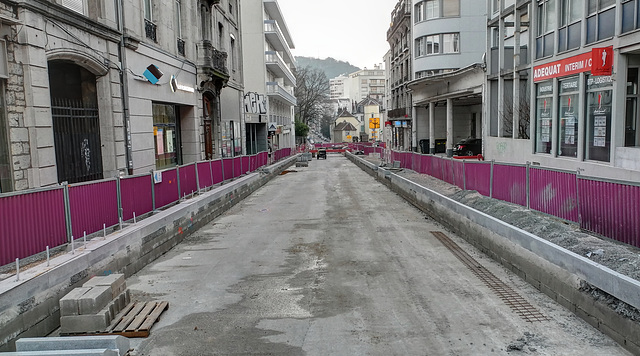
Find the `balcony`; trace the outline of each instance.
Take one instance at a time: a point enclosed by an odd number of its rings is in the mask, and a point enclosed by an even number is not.
[[[276,75],[276,76],[285,80],[285,84],[294,87],[296,86],[296,79],[293,73],[289,67],[284,61],[278,52],[272,51],[265,51],[266,62],[267,68]]]
[[[199,82],[205,81],[212,81],[216,82],[220,81],[217,85],[225,86],[229,78],[229,72],[227,66],[227,53],[219,50],[214,47],[210,41],[204,40],[198,47],[198,64],[199,74],[203,76]]]
[[[285,88],[280,85],[276,82],[267,82],[267,95],[270,97],[274,97],[286,102],[293,106],[297,105],[297,101],[294,95]]]
[[[390,118],[403,118],[408,116],[409,109],[405,107],[401,108],[398,108],[390,110],[388,112],[387,116]]]
[[[157,43],[157,25],[146,19],[145,20],[145,33],[146,37]]]
[[[293,56],[291,53],[289,45],[285,38],[283,33],[275,20],[264,20],[264,29],[266,38],[276,51],[283,52],[285,61],[289,63],[294,63],[295,61]]]

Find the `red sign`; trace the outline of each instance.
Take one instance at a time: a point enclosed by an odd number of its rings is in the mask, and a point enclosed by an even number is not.
[[[533,76],[534,82],[545,80],[557,77],[561,77],[593,70],[592,69],[592,53],[588,52],[585,53],[554,62],[548,63],[534,67],[534,72]]]
[[[613,46],[602,48],[592,48],[592,60],[593,66],[591,72],[592,75],[597,76],[608,76],[612,75],[613,59]]]

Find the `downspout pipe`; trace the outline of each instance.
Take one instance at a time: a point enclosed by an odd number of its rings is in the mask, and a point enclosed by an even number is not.
[[[122,99],[123,115],[124,140],[125,144],[126,166],[128,175],[133,175],[132,150],[130,124],[129,96],[128,87],[128,70],[126,58],[125,37],[125,31],[123,10],[124,6],[124,0],[116,0],[118,28],[121,34],[118,52],[120,64],[120,81]]]

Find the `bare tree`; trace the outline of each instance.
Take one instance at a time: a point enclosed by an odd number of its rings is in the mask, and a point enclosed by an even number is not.
[[[303,123],[308,124],[312,121],[322,118],[326,109],[326,104],[329,98],[329,81],[323,71],[308,66],[300,68],[296,71],[296,76],[297,84],[294,92],[297,102],[295,118]]]
[[[530,106],[529,97],[525,95],[526,96],[521,97],[516,109],[519,115],[518,133],[516,138],[521,139],[530,139]],[[504,99],[504,107],[502,116],[504,136],[509,137],[514,137],[513,132],[513,121],[514,115],[513,98],[507,95]]]

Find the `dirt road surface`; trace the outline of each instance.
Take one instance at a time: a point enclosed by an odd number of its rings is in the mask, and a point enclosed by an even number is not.
[[[132,339],[135,355],[509,355],[630,355],[623,348],[517,277],[480,253],[455,234],[445,229],[362,171],[341,155],[329,154],[327,160],[312,160],[307,167],[292,167],[289,173],[279,176],[217,219],[187,238],[183,243],[127,280],[134,300],[166,300],[170,306],[146,339]],[[443,232],[478,263],[548,320],[529,322],[519,315],[433,235],[432,231]]]

